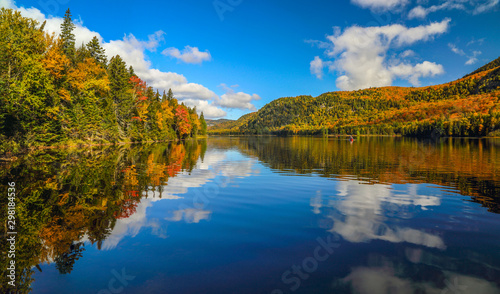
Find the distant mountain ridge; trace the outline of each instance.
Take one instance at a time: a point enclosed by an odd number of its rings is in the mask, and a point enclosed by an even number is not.
[[[207,126],[209,127],[218,125],[224,123],[234,121],[236,120],[224,119],[206,119]]]
[[[282,135],[302,134],[306,135],[331,134],[365,134],[419,136],[439,135],[450,136],[483,136],[500,134],[500,57],[464,77],[455,81],[435,86],[417,87],[386,87],[349,91],[327,92],[316,97],[303,96],[279,98],[267,104],[257,112],[242,116],[239,120],[217,125],[208,130],[213,134],[261,134],[266,133]]]

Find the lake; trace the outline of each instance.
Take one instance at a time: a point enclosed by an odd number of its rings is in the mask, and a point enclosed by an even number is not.
[[[279,137],[211,137],[203,140],[145,145],[131,145],[89,149],[52,149],[38,151],[1,166],[2,196],[7,194],[7,182],[16,182],[17,252],[16,256],[18,289],[20,293],[273,293],[500,293],[500,139],[434,139],[423,140],[395,137],[360,137],[353,144],[343,138]],[[3,255],[2,268],[8,263]],[[3,274],[2,287],[7,284]]]

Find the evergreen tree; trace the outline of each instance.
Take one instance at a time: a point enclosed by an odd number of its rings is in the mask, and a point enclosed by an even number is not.
[[[107,58],[105,54],[105,51],[100,44],[99,40],[95,35],[92,40],[88,43],[87,42],[86,47],[90,57],[95,59],[96,62],[105,68],[106,68],[107,64]]]
[[[136,74],[132,66],[129,66],[128,73],[129,73],[129,77],[136,76]]]
[[[200,120],[200,131],[201,135],[206,135],[207,133],[207,124],[204,118],[204,116],[203,112],[201,112],[199,120]]]
[[[71,60],[75,60],[75,36],[73,32],[73,31],[75,27],[74,23],[72,21],[70,9],[68,8],[65,14],[64,20],[62,24],[61,25],[61,34],[60,36],[63,42],[62,46],[64,54]]]
[[[110,86],[110,95],[116,105],[116,115],[118,123],[120,127],[120,134],[123,138],[125,135],[134,112],[134,102],[128,90],[130,89],[129,76],[129,71],[127,71],[126,64],[119,55],[118,55],[111,58],[108,68],[108,75]]]
[[[161,102],[163,102],[167,101],[167,97],[165,91],[163,91]]]
[[[174,96],[172,91],[171,88],[168,90],[167,99],[169,101],[170,101],[174,99]]]
[[[155,96],[155,100],[154,98],[155,102],[160,102],[160,95],[158,90],[157,89]]]

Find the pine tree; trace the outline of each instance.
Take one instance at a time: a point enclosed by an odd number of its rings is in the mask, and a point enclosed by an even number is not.
[[[160,95],[158,90],[157,89],[155,96],[154,100],[156,101],[154,102],[160,102]]]
[[[172,93],[171,87],[168,91],[167,98],[170,102],[172,100],[174,99],[173,91]]]
[[[62,46],[64,54],[71,60],[73,61],[75,58],[75,36],[73,32],[75,28],[75,26],[72,21],[70,9],[68,8],[65,14],[64,20],[62,24],[61,25],[61,34],[60,36],[63,41],[63,45]]]
[[[170,106],[174,108],[176,108],[178,104],[178,102],[174,97],[173,93],[171,89],[170,88],[167,94],[167,100]]]
[[[167,101],[167,97],[165,91],[163,91],[161,102],[163,102]]]
[[[97,63],[106,68],[107,64],[107,58],[105,54],[105,51],[100,44],[99,39],[95,36],[94,35],[93,39],[86,44],[86,47],[90,57],[95,59]]]

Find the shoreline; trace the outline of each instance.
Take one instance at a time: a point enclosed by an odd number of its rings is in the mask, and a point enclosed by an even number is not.
[[[0,163],[5,163],[12,162],[18,159],[18,156],[24,155],[34,151],[41,150],[48,150],[60,148],[64,149],[77,148],[82,148],[80,149],[88,148],[108,146],[119,146],[139,144],[151,144],[158,143],[175,142],[179,142],[188,140],[192,140],[205,139],[209,137],[205,135],[206,136],[200,136],[183,139],[178,139],[155,141],[139,141],[135,142],[133,141],[127,142],[105,143],[95,143],[97,144],[89,143],[69,143],[71,144],[58,143],[51,145],[42,145],[34,147],[26,148],[19,152],[13,153],[9,152],[0,156]]]

